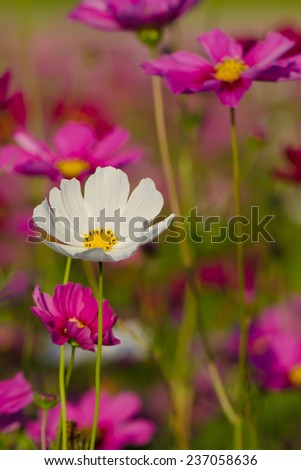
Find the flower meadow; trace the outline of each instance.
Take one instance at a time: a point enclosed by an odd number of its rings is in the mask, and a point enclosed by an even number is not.
[[[214,0],[73,0],[39,3],[29,0],[21,6],[16,1],[0,7],[0,230],[0,450],[236,449],[300,449],[301,410],[301,41],[300,4],[292,0],[285,3],[266,0],[255,6],[245,2]]]

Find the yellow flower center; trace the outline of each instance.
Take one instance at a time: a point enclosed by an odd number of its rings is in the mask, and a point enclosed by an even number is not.
[[[85,327],[86,325],[76,318],[74,317],[72,318],[71,318],[67,321],[74,323],[76,323],[78,327],[79,328],[81,329]]]
[[[291,384],[297,387],[301,387],[301,364],[298,364],[298,365],[292,368],[289,373],[289,377]]]
[[[101,229],[97,229],[89,232],[89,234],[84,234],[85,241],[84,243],[85,247],[90,249],[97,248],[101,248],[106,252],[110,251],[113,247],[118,241],[117,237],[116,237],[111,229],[105,231],[102,227]]]
[[[242,60],[237,58],[233,58],[225,57],[215,67],[215,78],[223,82],[232,83],[240,79],[242,73],[250,67]]]
[[[61,174],[67,178],[76,178],[82,174],[84,172],[90,169],[90,164],[86,161],[79,158],[71,158],[69,159],[61,160],[56,162],[55,165]]]

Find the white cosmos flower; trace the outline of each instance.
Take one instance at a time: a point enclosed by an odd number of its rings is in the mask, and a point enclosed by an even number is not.
[[[160,213],[164,202],[161,194],[156,188],[154,183],[150,178],[142,179],[129,197],[130,189],[127,175],[121,170],[111,167],[97,168],[95,173],[86,180],[83,197],[80,184],[77,179],[68,180],[62,179],[59,189],[54,187],[49,194],[49,203],[47,199],[34,209],[33,216],[35,224],[49,235],[43,242],[52,249],[68,257],[100,262],[111,262],[123,260],[129,257],[142,245],[151,241],[169,226],[175,216],[174,214],[154,225],[150,225],[151,221]]]

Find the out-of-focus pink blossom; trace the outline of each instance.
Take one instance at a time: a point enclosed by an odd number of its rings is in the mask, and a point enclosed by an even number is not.
[[[101,411],[98,423],[98,428],[96,440],[96,449],[111,450],[117,450],[125,448],[127,446],[142,446],[148,444],[154,433],[155,429],[153,424],[148,420],[135,417],[141,412],[142,405],[141,401],[137,394],[132,392],[123,392],[114,396],[101,392],[100,407]],[[90,437],[94,414],[95,398],[95,391],[91,390],[85,393],[77,403],[67,403],[67,419],[72,422],[77,430],[78,437],[76,441],[71,442],[69,436],[69,448],[83,448]],[[49,411],[48,415],[46,435],[48,447],[55,440],[59,421],[60,411],[60,404]],[[37,421],[29,424],[27,430],[31,438],[39,443],[42,418],[41,412]]]
[[[158,75],[163,77],[168,88],[175,94],[187,93],[189,94],[212,91],[216,94],[222,104],[233,108],[237,107],[244,95],[251,88],[253,81],[269,81],[274,82],[301,79],[301,55],[284,59],[283,55],[293,47],[294,43],[281,34],[274,32],[270,32],[263,41],[259,41],[245,54],[242,45],[226,33],[218,29],[215,29],[199,36],[198,40],[209,59],[206,59],[199,55],[185,51],[181,51],[166,55],[156,60],[142,63],[142,67],[147,75]]]
[[[6,380],[0,382],[0,432],[6,432],[13,431],[19,427],[23,419],[22,410],[28,406],[33,400],[33,393],[30,385],[26,380],[21,372],[16,374],[13,378]]]
[[[16,127],[23,126],[25,125],[26,117],[26,112],[23,95],[21,92],[16,92],[10,96],[9,90],[11,79],[11,73],[7,71],[0,78],[0,143],[4,143],[8,141],[12,136]]]
[[[107,133],[100,141],[95,131],[88,124],[71,122],[63,125],[55,134],[51,145],[36,139],[24,130],[17,131],[14,135],[15,144],[4,147],[0,152],[0,167],[10,172],[14,172],[32,176],[48,176],[51,180],[58,181],[62,178],[82,178],[91,174],[100,166],[110,166],[119,167],[125,164],[137,160],[141,155],[141,150],[137,149],[122,150],[129,139],[129,133],[121,128],[115,128]]]
[[[173,21],[185,13],[202,0],[82,0],[79,4],[69,15],[70,19],[79,21],[95,28],[107,31],[134,30],[140,30],[146,28],[151,28],[160,29]]]

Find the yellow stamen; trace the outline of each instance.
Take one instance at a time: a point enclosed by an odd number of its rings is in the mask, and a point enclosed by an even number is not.
[[[55,164],[56,168],[60,171],[61,174],[67,178],[75,178],[79,177],[82,173],[90,169],[90,165],[87,161],[79,159],[80,158],[72,158],[68,159],[62,160],[56,162]]]
[[[289,373],[289,377],[291,384],[297,387],[301,387],[301,364],[298,364],[298,365],[292,368]]]
[[[111,229],[107,229],[106,232],[102,227],[100,230],[98,229],[89,232],[89,234],[84,234],[85,242],[85,247],[90,249],[97,248],[101,248],[107,252],[111,250],[118,240]]]
[[[215,66],[215,72],[216,70],[215,78],[223,82],[232,83],[238,80],[241,76],[243,72],[249,68],[249,67],[242,59],[225,57],[222,61]]]
[[[76,318],[74,316],[73,318],[69,318],[68,321],[73,323],[77,323],[78,328],[82,329],[82,327],[83,329],[86,325]]]

